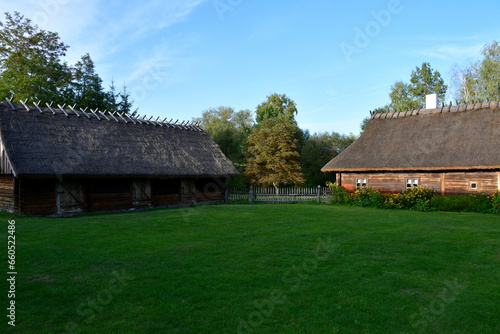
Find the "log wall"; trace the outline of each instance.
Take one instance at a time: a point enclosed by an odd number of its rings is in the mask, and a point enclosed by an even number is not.
[[[85,205],[86,211],[110,211],[131,208],[133,207],[132,194],[132,179],[103,179],[101,180],[88,180],[85,185],[86,195],[86,201]]]
[[[113,179],[95,178],[97,179],[77,178],[60,180],[54,179],[26,178],[17,179],[10,175],[0,175],[0,210],[32,215],[45,215],[75,213],[87,211],[110,211],[142,207],[163,206],[181,203],[188,203],[219,200],[225,200],[225,191],[224,180],[212,179],[135,179],[129,178]]]
[[[56,179],[19,179],[18,184],[20,189],[19,200],[19,212],[23,214],[32,215],[50,215],[57,212],[56,201]]]
[[[480,192],[492,193],[500,189],[500,171],[491,172],[487,171],[482,172],[437,172],[433,173],[425,172],[398,172],[376,173],[337,173],[337,182],[349,191],[356,191],[356,179],[367,179],[367,186],[378,190],[384,193],[396,193],[403,192],[406,188],[407,179],[418,179],[419,185],[431,187],[441,194],[460,194]],[[476,184],[477,188],[471,188],[472,183]]]
[[[225,198],[225,184],[224,180],[220,179],[209,179],[199,179],[195,181],[195,191],[196,201],[199,202],[207,201],[224,200]]]
[[[11,175],[0,175],[0,211],[15,212],[15,178]]]

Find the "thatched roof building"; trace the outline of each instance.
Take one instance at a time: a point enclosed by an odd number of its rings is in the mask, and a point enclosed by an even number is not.
[[[101,179],[100,183],[107,183],[102,179],[122,179],[127,185],[135,180],[183,180],[184,184],[188,180],[215,179],[219,180],[238,175],[238,171],[222,152],[206,131],[194,123],[172,123],[117,114],[105,114],[101,112],[87,112],[60,108],[19,105],[3,102],[0,106],[0,141],[1,155],[0,173],[5,176],[12,175],[14,183],[24,178],[35,180],[48,179],[78,182],[82,196],[75,196],[85,211],[85,192],[88,187],[80,180]],[[149,184],[143,191],[142,197],[152,198]],[[14,205],[16,211],[23,211],[21,202]],[[177,201],[181,201],[182,189],[180,182]],[[21,186],[14,190],[16,196],[20,196]],[[131,207],[134,199],[130,198]]]
[[[365,130],[358,140],[323,167],[322,172],[337,172],[337,181],[347,188],[353,190],[362,186],[369,186],[388,192],[401,191],[410,186],[421,184],[432,186],[442,193],[480,191],[493,191],[500,188],[500,108],[497,102],[463,106],[450,106],[434,109],[405,112],[378,113],[373,115],[368,122]]]

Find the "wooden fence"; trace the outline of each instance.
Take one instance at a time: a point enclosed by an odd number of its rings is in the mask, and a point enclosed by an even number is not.
[[[267,202],[272,202],[276,203],[281,202],[310,202],[315,201],[319,203],[322,202],[327,202],[331,200],[331,189],[328,187],[323,187],[319,186],[315,188],[300,188],[296,187],[290,188],[278,188],[278,192],[275,187],[255,187],[233,188],[229,189],[228,197],[229,201]]]

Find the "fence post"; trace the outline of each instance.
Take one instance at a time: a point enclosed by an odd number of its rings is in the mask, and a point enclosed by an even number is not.
[[[254,193],[253,189],[253,186],[250,186],[249,195],[249,202],[252,203],[253,201],[253,191]]]
[[[320,203],[321,201],[321,185],[318,185],[317,190],[317,202]]]

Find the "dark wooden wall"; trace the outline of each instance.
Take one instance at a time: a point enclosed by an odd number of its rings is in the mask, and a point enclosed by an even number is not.
[[[49,215],[57,212],[56,201],[56,179],[21,179],[17,181],[20,188],[19,202],[19,209],[20,213],[30,215]]]
[[[10,175],[0,175],[0,210],[15,211],[30,215],[48,215],[60,213],[75,213],[87,211],[109,211],[141,207],[164,206],[175,204],[220,200],[224,200],[225,192],[225,179],[215,179],[211,178],[201,179],[143,179],[121,178],[111,179],[99,178],[93,179],[83,178],[63,179],[65,180],[49,179],[26,178],[16,179]]]
[[[355,191],[356,187],[356,179],[366,179],[368,187],[374,188],[384,193],[397,193],[406,190],[406,180],[410,178],[419,180],[419,185],[431,187],[441,194],[459,194],[479,192],[494,193],[499,187],[499,179],[500,171],[488,172],[488,171],[483,172],[398,172],[376,173],[337,173],[337,180],[341,185],[349,191]],[[471,189],[471,182],[477,183],[477,189]]]
[[[0,211],[7,211],[12,213],[15,212],[15,178],[11,175],[0,175]]]
[[[162,206],[172,204],[181,203],[181,179],[167,179],[165,180],[151,180],[152,204],[154,206]]]
[[[199,179],[195,181],[196,199],[197,202],[207,201],[224,200],[225,196],[225,183],[223,179],[206,178],[204,179]]]
[[[87,180],[85,183],[85,192],[86,196],[85,207],[85,211],[108,211],[132,208],[132,196],[131,192],[132,184],[132,179],[97,179],[95,180]]]

